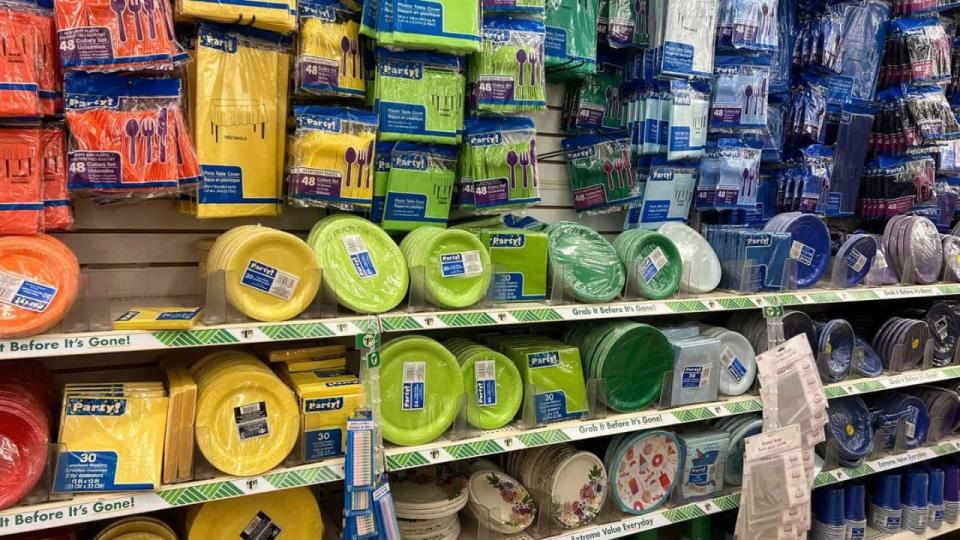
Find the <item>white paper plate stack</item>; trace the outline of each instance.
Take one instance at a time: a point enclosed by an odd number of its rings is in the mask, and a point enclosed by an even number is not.
[[[606,470],[601,459],[592,453],[578,450],[570,445],[563,444],[536,448],[522,452],[510,454],[507,459],[507,470],[520,479],[521,483],[529,488],[543,511],[549,511],[556,525],[569,529],[584,526],[595,520],[604,504],[607,493],[607,481]],[[551,503],[552,507],[548,508],[543,505]]]
[[[514,478],[502,472],[491,470],[473,472],[468,482],[468,491],[469,501],[465,509],[482,527],[498,533],[507,534],[517,534],[533,524],[537,514],[537,507],[529,491]]]
[[[400,530],[405,540],[452,540],[458,538],[460,533],[460,525],[457,513],[467,504],[468,498],[465,478],[451,473],[448,469],[439,467],[429,467],[405,471],[391,481],[391,489]]]

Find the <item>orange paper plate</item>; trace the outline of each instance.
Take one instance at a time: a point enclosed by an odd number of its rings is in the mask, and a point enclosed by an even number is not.
[[[45,332],[60,322],[72,305],[78,293],[79,279],[79,265],[75,256],[62,242],[45,235],[40,237],[9,236],[0,238],[0,338],[23,337]]]

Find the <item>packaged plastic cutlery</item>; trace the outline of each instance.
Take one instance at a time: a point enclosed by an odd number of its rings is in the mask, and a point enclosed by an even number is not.
[[[43,209],[43,229],[48,232],[69,230],[74,223],[73,210],[70,204],[70,195],[67,182],[67,166],[65,126],[62,122],[44,125],[42,132],[43,141],[42,154]]]
[[[586,135],[564,139],[562,144],[568,167],[575,208],[578,214],[595,214],[613,212],[626,208],[630,203],[639,200],[642,194],[634,172],[635,165],[631,150],[629,137],[626,131],[602,135]]]
[[[534,205],[540,202],[540,186],[536,147],[536,131],[532,119],[523,117],[509,117],[501,119],[472,119],[467,122],[465,139],[460,158],[460,173],[456,187],[456,203],[458,208],[480,214],[507,211]]]
[[[66,119],[70,134],[67,159],[68,183],[71,191],[110,200],[163,197],[177,193],[180,184],[194,181],[200,174],[197,158],[181,106],[181,84],[178,79],[164,78],[152,79],[138,78],[117,74],[94,74],[72,73],[65,81],[66,103]]]
[[[10,127],[0,128],[0,235],[40,235],[43,231],[43,134],[40,126]]]
[[[167,70],[172,68],[181,50],[174,36],[172,16],[167,1],[155,0],[59,0],[55,3],[56,23],[61,60],[64,69],[82,69],[88,71],[107,71],[152,69]],[[208,6],[218,6],[212,9],[219,10],[219,3],[211,4],[202,3]],[[233,23],[238,17],[233,17],[228,20]]]
[[[546,109],[544,54],[545,31],[543,22],[519,19],[501,15],[484,17],[482,50],[475,54],[469,65],[470,102],[473,112],[489,112],[510,113]]]
[[[295,75],[297,91],[311,95],[365,98],[366,87],[364,69],[364,56],[359,37],[359,14],[349,11],[337,0],[301,0],[298,7],[300,27]]]
[[[373,201],[377,118],[375,113],[360,110],[329,106],[296,106],[294,110],[296,130],[289,140],[287,182],[287,198],[289,203],[296,206],[317,207],[331,207],[349,211],[370,210]]]
[[[0,5],[0,59],[0,78],[4,83],[0,89],[0,118],[39,118],[43,113],[40,95],[40,86],[43,78],[43,50],[50,48],[43,46],[43,29],[38,27],[38,21],[42,16],[42,11],[29,5]]]
[[[626,127],[626,97],[623,93],[623,69],[621,58],[604,58],[612,55],[602,55],[597,67],[597,74],[567,83],[566,93],[568,97],[562,119],[564,131],[576,133],[593,130],[618,130]]]
[[[759,183],[759,171],[761,148],[759,141],[743,141],[732,138],[722,138],[707,144],[705,157],[701,160],[698,183],[695,198],[695,208],[700,209],[717,209],[752,208],[756,205],[757,192]]]
[[[766,126],[767,103],[770,74],[770,56],[761,55],[752,57],[734,56],[717,56],[714,67],[713,96],[710,117],[710,128],[760,129]]]
[[[391,161],[381,225],[386,231],[409,231],[422,227],[446,228],[453,194],[457,163],[457,150],[456,146],[418,144],[402,142],[395,145],[391,154]]]

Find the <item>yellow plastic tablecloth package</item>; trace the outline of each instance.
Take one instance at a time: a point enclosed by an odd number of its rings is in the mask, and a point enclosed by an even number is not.
[[[352,374],[328,375],[323,372],[295,372],[288,375],[291,384],[299,398],[302,417],[302,428],[300,444],[300,453],[303,460],[309,462],[344,454],[346,441],[346,423],[348,418],[356,409],[365,406],[363,388],[358,378]]]
[[[190,330],[199,319],[202,308],[196,307],[134,307],[122,314],[113,321],[113,330]]]
[[[64,446],[59,455],[53,490],[64,492],[94,492],[156,489],[160,484],[168,408],[168,400],[161,384],[149,384],[111,385],[96,386],[90,385],[66,386],[64,391],[59,442]]]
[[[322,0],[301,0],[299,6],[300,16],[299,45],[295,72],[298,92],[314,95],[361,98],[365,97],[366,84],[364,76],[363,53],[359,39],[359,14],[351,12],[337,4]]]
[[[247,0],[176,0],[177,13],[184,17],[193,18],[246,27],[252,27],[288,35],[297,29],[297,0],[258,0],[254,2]]]
[[[189,507],[186,520],[187,540],[235,540],[239,538],[273,538],[295,540],[319,540],[323,538],[324,526],[318,504],[309,488],[302,487],[293,489],[250,495],[206,503]]]
[[[280,35],[248,28],[223,27],[203,22],[200,26],[196,57],[197,70],[196,99],[193,112],[196,150],[201,166],[202,177],[197,195],[197,216],[202,218],[279,215],[282,192],[283,166],[285,157],[288,77],[291,40]]]

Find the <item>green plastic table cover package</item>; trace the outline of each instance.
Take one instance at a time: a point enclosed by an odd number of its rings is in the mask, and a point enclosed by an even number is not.
[[[547,283],[548,238],[545,233],[515,229],[482,229],[473,231],[480,236],[482,242],[488,249],[493,270],[493,301],[498,302],[523,302],[542,301],[546,299]]]
[[[518,369],[524,384],[524,395],[527,402],[532,403],[535,423],[547,423],[583,417],[589,411],[579,349],[575,346],[541,336],[496,336],[486,336],[485,341],[488,346],[510,358]],[[531,391],[535,395],[527,395]]]
[[[381,47],[376,50],[377,64],[374,87],[375,97],[375,110],[379,116],[380,141],[391,141],[431,142],[445,144],[456,144],[462,140],[466,81],[463,72],[463,58],[455,56],[427,52],[407,51],[391,51]]]
[[[568,78],[575,78],[596,73],[597,25],[597,3],[589,0],[547,0],[545,28],[546,33],[545,48],[547,75],[550,80],[562,80]]]
[[[540,186],[536,150],[536,129],[532,119],[524,117],[507,117],[496,119],[469,119],[466,124],[466,133],[460,159],[460,176],[457,182],[456,205],[458,209],[478,214],[485,214],[525,208],[540,203]]]
[[[484,16],[482,48],[469,63],[468,72],[472,110],[476,112],[511,113],[546,109],[544,54],[545,31],[543,22],[516,18],[504,15]]]
[[[465,54],[480,50],[480,2],[459,0],[369,0],[364,3],[360,33],[377,40],[381,45],[411,49],[426,49],[455,54]]]
[[[457,150],[455,146],[431,145],[402,142],[395,145],[391,152],[391,159],[384,196],[384,203],[381,224],[384,229],[390,232],[410,231],[422,227],[445,227],[448,220],[455,178]]]

